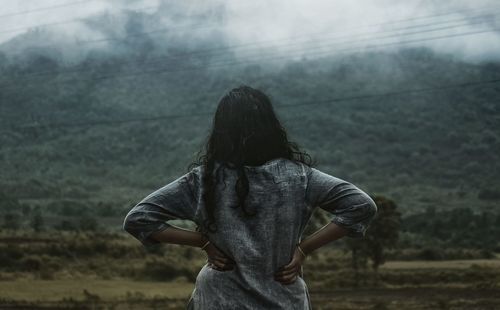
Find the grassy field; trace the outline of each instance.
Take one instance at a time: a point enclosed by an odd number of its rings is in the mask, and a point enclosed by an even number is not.
[[[305,275],[306,283],[311,282],[310,289],[313,306],[317,309],[494,309],[500,308],[500,284],[499,280],[500,258],[488,259],[429,262],[425,261],[389,261],[380,270],[381,276],[394,273],[405,274],[410,277],[413,270],[419,278],[421,273],[434,273],[449,270],[456,273],[463,271],[481,269],[491,271],[491,277],[485,281],[453,282],[418,285],[403,284],[399,285],[384,284],[379,287],[333,288],[319,284],[312,276]],[[44,309],[48,308],[75,309],[183,309],[195,285],[184,277],[180,277],[173,281],[166,282],[158,281],[140,281],[123,278],[117,278],[106,280],[93,277],[81,277],[72,279],[39,280],[35,279],[7,280],[0,281],[0,298],[2,308],[21,308]]]
[[[165,309],[184,309],[184,305],[188,299],[193,287],[191,283],[180,282],[162,283],[154,283],[119,280],[52,281],[37,280],[33,281],[10,281],[0,283],[0,289],[2,293],[2,309],[9,306],[42,309],[47,307],[66,308],[115,309],[153,309],[157,307]],[[311,291],[312,305],[318,309],[447,309],[498,309],[500,305],[500,289],[494,289],[443,287],[375,288],[337,289],[321,291]]]

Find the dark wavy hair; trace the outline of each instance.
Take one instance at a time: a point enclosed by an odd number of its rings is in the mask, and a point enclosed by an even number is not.
[[[203,148],[198,152],[196,161],[188,165],[188,171],[197,166],[204,165],[204,172],[202,179],[204,190],[202,196],[204,200],[208,217],[197,230],[205,233],[209,231],[214,232],[218,229],[214,219],[215,201],[215,188],[217,179],[214,175],[215,162],[219,162],[224,167],[237,170],[238,177],[235,188],[239,204],[233,207],[240,207],[245,216],[252,216],[256,213],[249,213],[245,205],[245,200],[249,191],[249,185],[244,166],[258,166],[277,158],[285,158],[311,166],[315,164],[310,155],[300,149],[296,143],[289,141],[286,131],[278,119],[268,96],[261,91],[248,86],[244,85],[233,89],[227,93],[220,99],[213,121],[212,128],[207,139],[203,153]]]

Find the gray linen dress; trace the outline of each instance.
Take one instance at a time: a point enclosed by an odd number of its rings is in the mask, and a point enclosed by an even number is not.
[[[258,212],[255,217],[245,218],[239,208],[231,208],[238,203],[234,187],[237,177],[237,171],[216,163],[217,178],[221,178],[216,187],[217,206],[215,213],[218,228],[217,232],[208,234],[210,241],[236,262],[235,269],[227,271],[220,271],[204,265],[197,276],[194,289],[187,305],[188,309],[202,310],[221,309],[301,309],[312,309],[308,288],[302,277],[298,277],[294,283],[286,285],[274,280],[274,272],[280,267],[290,262],[296,245],[301,240],[303,231],[315,208],[319,207],[331,213],[331,221],[349,230],[347,237],[362,238],[377,210],[377,206],[370,196],[353,184],[302,164],[283,158],[277,158],[259,166],[245,166],[249,184],[249,193],[246,200],[249,210]],[[160,243],[150,237],[151,233],[162,230],[170,226],[166,221],[176,219],[187,219],[199,224],[207,217],[202,198],[202,178],[203,167],[199,166],[175,180],[151,193],[131,209],[125,218],[122,228],[147,247]]]

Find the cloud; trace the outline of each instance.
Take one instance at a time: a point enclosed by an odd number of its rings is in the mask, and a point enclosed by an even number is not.
[[[500,28],[500,7],[495,0],[443,1],[417,0],[398,1],[386,0],[276,0],[232,1],[210,0],[201,1],[131,0],[93,1],[8,17],[0,18],[0,32],[90,17],[105,13],[120,18],[124,10],[136,10],[151,13],[156,12],[147,30],[172,28],[177,35],[186,38],[199,38],[215,31],[221,32],[228,46],[240,46],[234,50],[241,59],[254,59],[269,57],[297,58],[336,55],[374,49],[396,49],[402,46],[426,46],[443,53],[451,53],[470,61],[499,58],[500,37],[499,32],[490,30]],[[81,40],[90,40],[108,35],[77,22],[44,27]],[[37,1],[9,1],[3,5],[1,15],[40,9],[71,2],[58,0]],[[0,34],[0,42],[4,42],[27,30]],[[118,30],[124,22],[120,21],[116,24]],[[161,36],[150,36],[159,40],[165,39]],[[107,47],[112,46],[113,42],[108,42]]]

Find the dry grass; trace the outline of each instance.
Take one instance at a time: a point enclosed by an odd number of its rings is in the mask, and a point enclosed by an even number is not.
[[[469,268],[474,265],[485,267],[494,268],[500,269],[500,258],[497,257],[496,259],[485,259],[463,260],[430,261],[388,261],[383,265],[379,267],[382,269],[431,269],[429,268],[438,269],[464,269]]]
[[[86,299],[84,289],[92,295],[98,295],[101,300],[118,300],[126,298],[127,294],[138,294],[147,298],[161,297],[178,298],[188,298],[194,288],[193,284],[186,281],[180,280],[173,282],[149,282],[126,280],[128,279],[118,280],[75,279],[71,280],[29,280],[7,281],[0,281],[0,297],[4,299],[26,301],[57,301],[67,298],[72,298],[76,300],[82,300]]]

